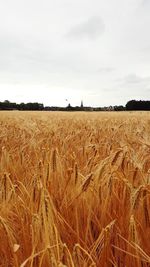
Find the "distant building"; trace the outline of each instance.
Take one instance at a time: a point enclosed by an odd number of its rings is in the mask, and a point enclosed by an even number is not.
[[[83,101],[81,101],[81,108],[85,107],[83,105]]]

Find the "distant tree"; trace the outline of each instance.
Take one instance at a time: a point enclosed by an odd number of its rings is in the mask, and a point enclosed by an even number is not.
[[[123,106],[121,105],[119,106],[114,106],[114,110],[117,111],[123,111],[127,109]]]
[[[66,109],[68,111],[72,111],[73,109],[73,108],[70,103],[69,103]]]
[[[136,100],[132,100],[128,102],[127,102],[126,106],[126,110],[150,110],[150,101],[140,101],[142,100],[138,101]]]
[[[5,102],[0,102],[0,109],[3,110],[10,110],[17,109],[17,104],[15,102],[11,102],[7,100],[3,101]]]
[[[11,105],[9,101],[7,100],[5,100],[4,103],[4,108],[6,109],[10,109],[10,105]]]
[[[21,110],[25,110],[25,105],[22,101],[22,103],[18,104],[18,109]]]

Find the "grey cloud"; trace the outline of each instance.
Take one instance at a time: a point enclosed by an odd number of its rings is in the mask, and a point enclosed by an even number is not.
[[[142,0],[142,5],[144,6],[148,6],[146,5],[150,4],[150,1],[148,0]]]
[[[129,96],[129,98],[144,99],[144,98],[147,99],[150,97],[150,89],[149,91],[150,85],[150,76],[142,76],[135,74],[132,73],[122,78],[117,80],[117,84],[118,90],[119,91]]]
[[[135,74],[130,74],[128,75],[123,78],[124,82],[128,83],[129,84],[134,84],[149,83],[150,81],[150,77],[142,77]]]
[[[97,71],[97,73],[110,73],[114,71],[116,69],[112,67],[100,67]]]
[[[74,26],[70,29],[66,36],[69,38],[74,39],[83,39],[85,38],[90,39],[94,39],[99,37],[103,34],[105,30],[105,26],[104,23],[100,17],[92,17],[88,19],[88,20]]]

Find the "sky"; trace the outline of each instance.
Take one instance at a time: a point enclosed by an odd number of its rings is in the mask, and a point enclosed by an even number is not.
[[[80,105],[82,99],[85,106],[96,106],[125,105],[127,101],[133,99],[140,100],[150,100],[150,0],[37,0],[0,0],[0,101],[8,100],[18,102],[37,102],[44,103],[45,106],[66,106],[69,102],[72,105]]]

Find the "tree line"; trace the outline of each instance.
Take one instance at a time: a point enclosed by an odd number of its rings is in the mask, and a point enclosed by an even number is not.
[[[18,104],[14,102],[11,102],[7,100],[6,100],[2,102],[0,102],[0,110],[18,110],[39,111],[43,110],[52,111],[106,111],[104,110],[111,111],[123,111],[128,110],[126,111],[139,110],[150,110],[150,101],[138,100],[129,100],[125,106],[118,106],[100,107],[95,107],[97,108],[91,107],[77,106],[73,107],[69,103],[67,107],[61,107],[49,106],[43,107],[45,106],[41,103],[36,102],[22,103]]]
[[[5,102],[0,102],[0,110],[42,110],[44,109],[44,105],[40,103],[36,102],[34,103],[28,102],[30,103],[22,103],[18,104],[14,102],[11,102],[7,100],[3,101]]]

